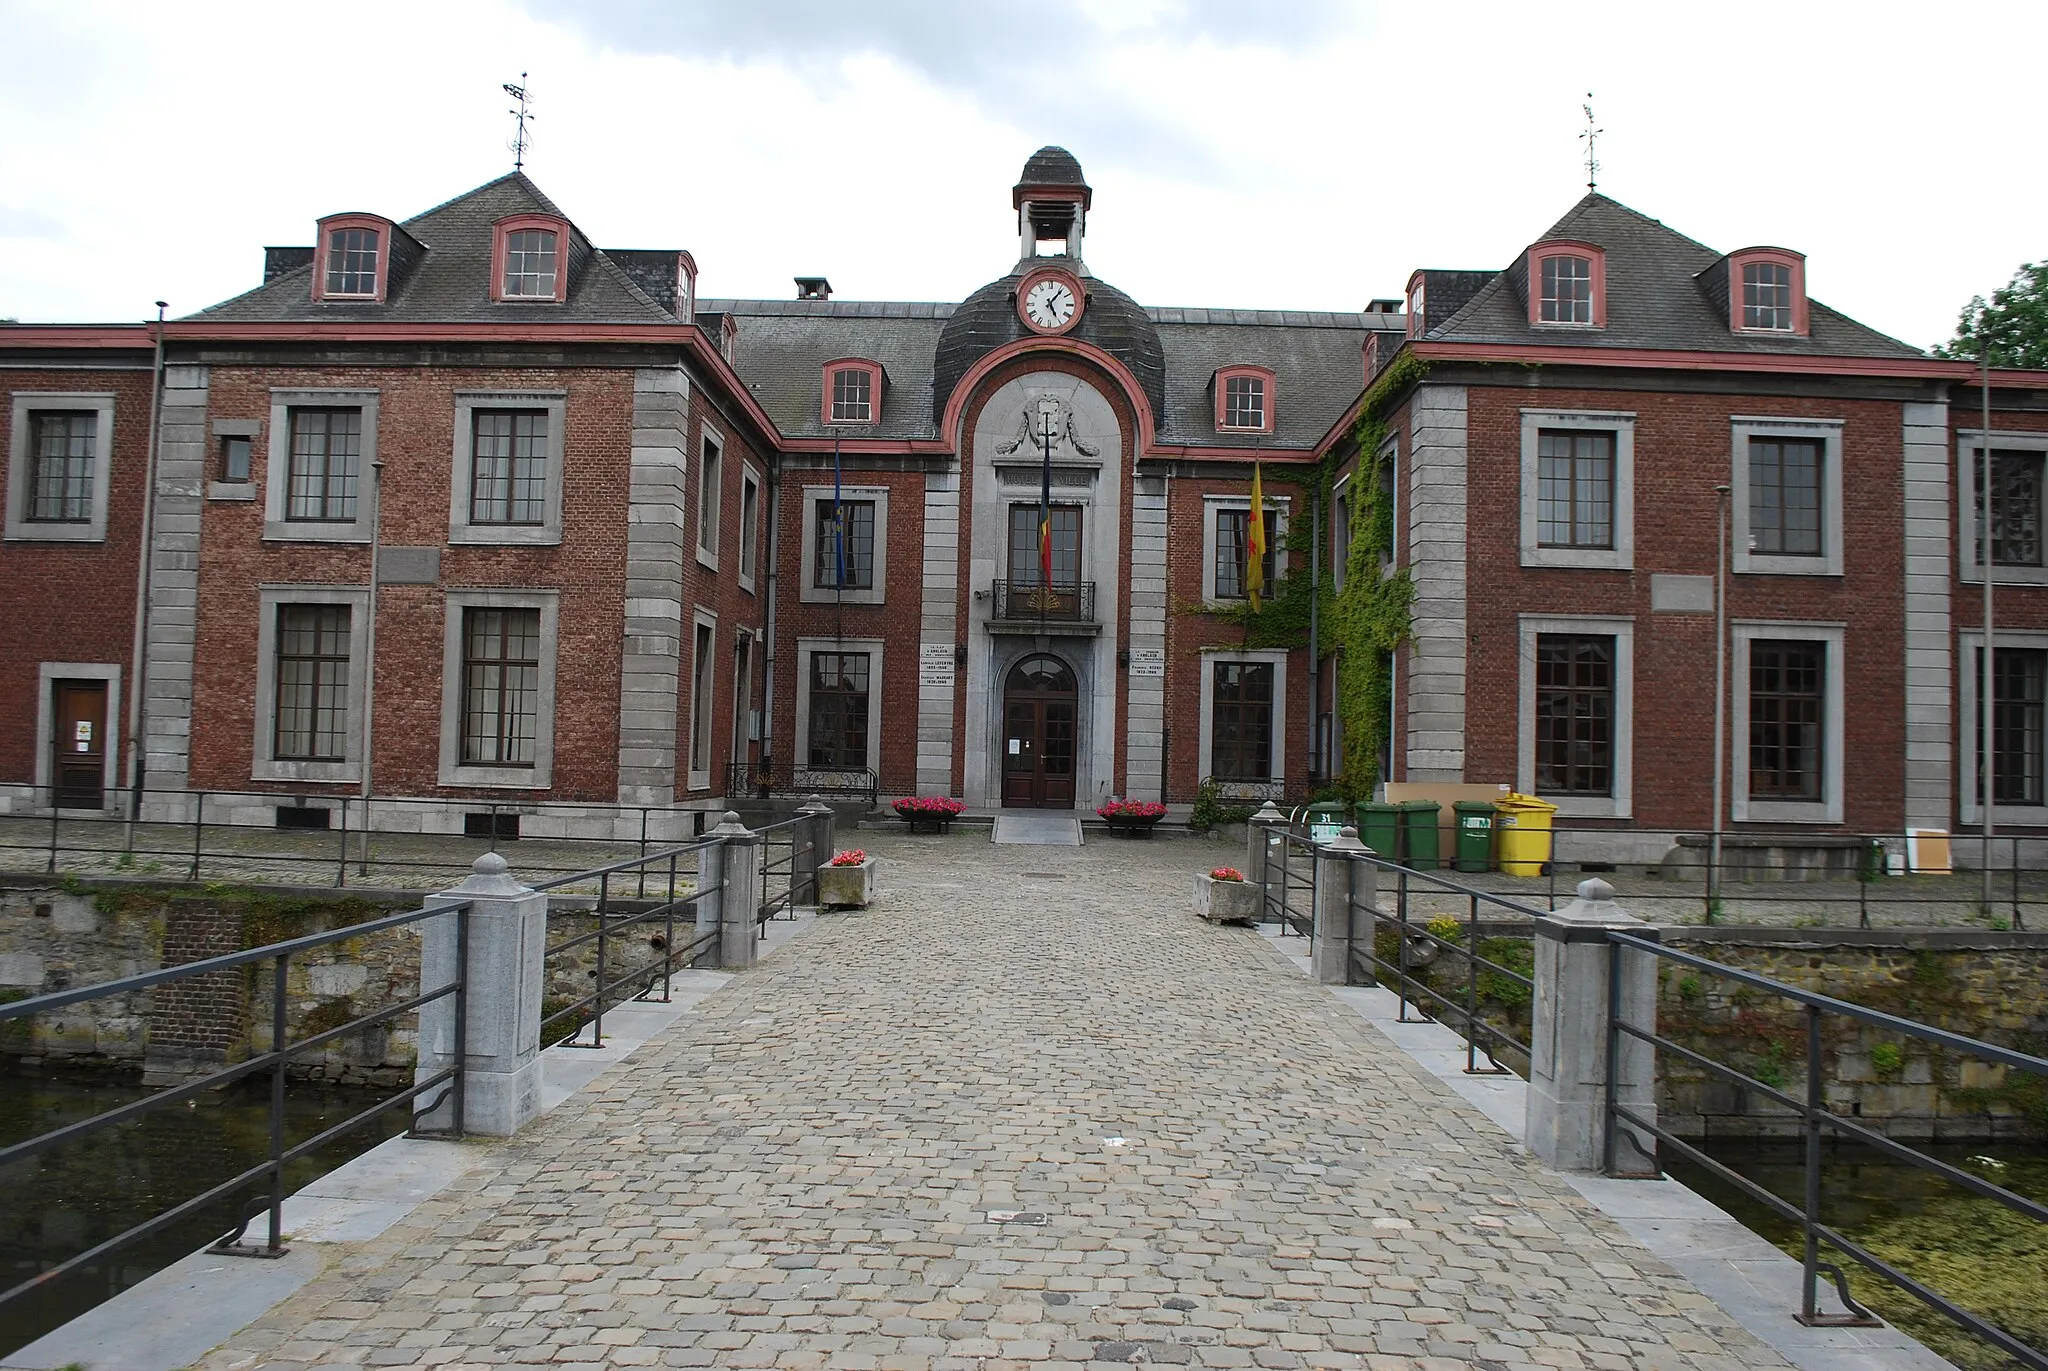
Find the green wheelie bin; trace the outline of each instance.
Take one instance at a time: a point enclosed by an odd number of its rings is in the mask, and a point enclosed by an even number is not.
[[[1441,866],[1439,833],[1440,805],[1436,801],[1414,800],[1400,803],[1403,837],[1405,841],[1404,864],[1416,870],[1434,870]]]
[[[1491,869],[1496,809],[1493,801],[1464,800],[1455,802],[1455,869],[1464,873],[1483,872]]]
[[[1400,805],[1386,802],[1368,801],[1355,805],[1355,822],[1359,838],[1374,854],[1387,861],[1397,860],[1400,852],[1400,829],[1402,814]]]

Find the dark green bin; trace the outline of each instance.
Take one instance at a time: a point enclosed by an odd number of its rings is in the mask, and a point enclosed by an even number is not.
[[[1355,805],[1355,822],[1359,839],[1378,856],[1389,861],[1397,860],[1400,852],[1402,805],[1383,802],[1363,802]]]
[[[1492,801],[1458,801],[1454,803],[1455,823],[1455,868],[1461,872],[1483,872],[1491,869],[1496,810]]]
[[[1405,841],[1403,864],[1417,870],[1435,870],[1441,865],[1439,833],[1440,805],[1435,801],[1418,800],[1402,802],[1397,806],[1402,812],[1402,835]]]

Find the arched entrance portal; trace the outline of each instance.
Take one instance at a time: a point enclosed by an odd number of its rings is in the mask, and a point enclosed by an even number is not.
[[[1072,808],[1075,799],[1076,679],[1069,667],[1056,657],[1040,654],[1021,660],[1007,675],[1004,694],[1004,741],[1002,803],[1007,807]]]

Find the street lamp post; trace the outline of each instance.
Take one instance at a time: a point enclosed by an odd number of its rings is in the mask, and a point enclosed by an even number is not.
[[[1726,651],[1727,637],[1726,576],[1731,486],[1722,484],[1715,487],[1717,498],[1717,558],[1715,574],[1715,667],[1714,678],[1712,811],[1707,880],[1706,921],[1712,923],[1719,900],[1724,816],[1724,779],[1726,771]]]

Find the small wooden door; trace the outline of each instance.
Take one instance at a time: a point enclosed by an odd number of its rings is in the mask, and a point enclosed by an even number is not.
[[[56,791],[55,802],[59,808],[102,808],[105,802],[106,728],[107,688],[105,681],[60,680],[53,683],[53,761],[51,779]]]
[[[1005,684],[1004,711],[1003,804],[1007,807],[1072,808],[1075,794],[1076,686],[1072,672],[1056,658],[1042,655],[1026,659],[1011,670]]]

